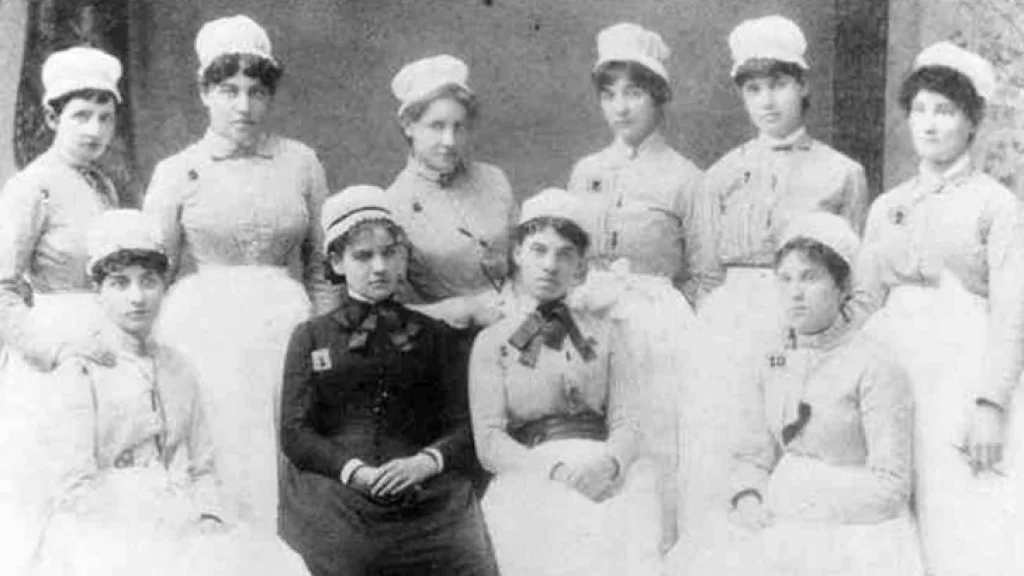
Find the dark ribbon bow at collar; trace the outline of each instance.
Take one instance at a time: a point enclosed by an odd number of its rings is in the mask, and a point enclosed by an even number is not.
[[[510,345],[520,351],[519,362],[531,368],[535,366],[542,346],[546,345],[555,350],[561,350],[567,336],[585,361],[593,360],[596,356],[592,342],[584,337],[576,325],[564,301],[559,300],[541,305],[530,314],[510,337],[508,341]]]
[[[386,334],[391,343],[401,351],[407,351],[413,348],[413,337],[420,332],[421,328],[419,324],[413,321],[405,321],[401,312],[401,305],[392,300],[371,304],[353,300],[349,300],[346,305],[348,309],[346,314],[348,318],[356,327],[348,341],[348,349],[356,351],[366,349],[371,337],[376,334]]]

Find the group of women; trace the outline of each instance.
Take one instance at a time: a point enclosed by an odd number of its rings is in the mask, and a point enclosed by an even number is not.
[[[973,166],[969,151],[997,86],[989,62],[947,42],[928,47],[917,59],[899,94],[921,164],[916,177],[870,202],[862,166],[807,134],[803,122],[810,103],[806,41],[796,24],[778,15],[743,22],[730,34],[731,76],[757,133],[703,173],[660,132],[670,98],[669,49],[659,34],[627,22],[600,31],[591,81],[614,141],[576,164],[564,189],[548,188],[519,205],[501,168],[468,159],[478,106],[465,62],[444,54],[408,63],[391,82],[410,158],[388,189],[359,184],[329,196],[323,168],[310,147],[264,130],[283,72],[265,30],[244,15],[207,22],[196,37],[200,93],[210,124],[202,139],[157,165],[141,211],[117,209],[117,193],[94,165],[110,143],[120,102],[118,60],[93,48],[74,48],[53,54],[43,67],[47,121],[55,135],[52,147],[8,182],[0,196],[0,430],[3,574],[196,573],[355,575],[807,574],[967,576],[1010,573],[1024,562],[1024,524],[1016,400],[1024,357],[1024,232],[1017,197]]]

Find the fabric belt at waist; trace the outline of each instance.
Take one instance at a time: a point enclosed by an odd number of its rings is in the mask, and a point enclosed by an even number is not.
[[[534,447],[548,441],[572,439],[580,439],[604,441],[609,437],[606,416],[592,412],[587,412],[579,414],[571,415],[562,414],[549,416],[534,420],[515,427],[509,427],[508,432],[517,441],[527,447]]]

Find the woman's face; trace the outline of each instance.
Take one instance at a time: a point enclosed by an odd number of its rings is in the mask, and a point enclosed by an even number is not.
[[[514,250],[513,258],[518,268],[521,283],[527,294],[542,303],[558,299],[566,295],[582,272],[584,261],[579,250],[574,244],[551,227],[545,228],[526,237]]]
[[[809,92],[806,84],[787,74],[777,74],[769,76],[755,76],[744,81],[740,90],[749,118],[760,133],[778,139],[787,137],[803,126],[803,102]]]
[[[240,145],[249,145],[261,134],[273,100],[270,90],[259,79],[250,77],[241,72],[216,84],[208,85],[202,92],[201,99],[208,112],[210,129],[215,133]]]
[[[382,301],[392,296],[397,290],[406,270],[406,249],[384,225],[374,225],[355,234],[348,242],[342,254],[332,252],[329,257],[333,271],[340,276],[344,276],[348,289],[372,302]]]
[[[781,299],[788,323],[797,333],[805,335],[816,334],[826,329],[834,323],[839,315],[844,297],[844,291],[835,281],[824,265],[814,262],[799,250],[793,250],[785,256],[776,269],[776,274]]]
[[[103,280],[98,289],[98,298],[106,316],[125,332],[143,338],[149,335],[161,306],[166,286],[163,277],[156,272],[139,265],[132,265],[110,273]]]
[[[626,75],[622,75],[613,83],[600,90],[600,104],[605,120],[615,136],[631,146],[636,146],[643,142],[657,127],[660,119],[659,110],[650,93],[633,83]]]
[[[53,145],[63,156],[76,164],[88,164],[98,159],[108,148],[116,130],[116,104],[112,97],[105,103],[101,104],[89,99],[73,98],[63,108],[59,116],[48,113],[46,122],[55,133]]]
[[[967,151],[975,126],[961,108],[955,103],[941,94],[925,89],[920,89],[912,100],[908,118],[915,149],[920,159],[925,162],[937,166],[944,166],[953,162]]]
[[[411,121],[404,125],[403,130],[406,136],[410,139],[413,156],[432,169],[444,173],[453,171],[465,156],[470,136],[468,113],[465,107],[453,97],[442,97],[431,102],[417,120]]]

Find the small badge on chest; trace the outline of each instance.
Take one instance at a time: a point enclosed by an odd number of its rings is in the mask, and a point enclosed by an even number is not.
[[[321,349],[315,350],[311,353],[312,367],[313,371],[320,372],[330,370],[332,367],[330,352],[326,347]]]

